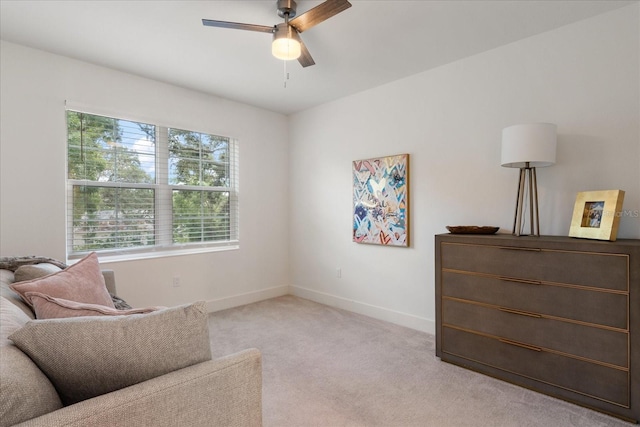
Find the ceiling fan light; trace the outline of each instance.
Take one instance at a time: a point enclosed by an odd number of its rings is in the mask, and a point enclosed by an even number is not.
[[[272,54],[277,58],[283,60],[293,60],[298,58],[301,54],[301,47],[299,42],[293,39],[282,38],[273,41],[272,46]]]
[[[275,30],[272,45],[272,53],[274,57],[283,60],[293,60],[299,58],[301,54],[301,45],[296,33],[288,24],[279,24]]]

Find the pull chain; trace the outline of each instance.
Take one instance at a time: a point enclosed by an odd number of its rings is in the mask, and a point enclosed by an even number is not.
[[[289,75],[287,71],[287,61],[283,59],[284,74],[283,79],[284,77],[284,87],[286,90],[287,86],[287,80],[289,79]],[[285,24],[290,31],[290,27],[288,27],[289,18],[289,14],[287,11],[284,15]]]
[[[287,60],[283,61],[284,65],[284,77],[283,75],[284,81],[284,87],[286,90],[287,86],[287,80],[289,80],[289,74],[287,71]]]

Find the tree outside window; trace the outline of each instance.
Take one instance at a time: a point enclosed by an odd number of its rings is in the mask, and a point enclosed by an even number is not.
[[[80,254],[90,251],[106,251],[165,247],[235,241],[237,237],[237,198],[234,141],[225,137],[72,111],[67,111],[68,137],[69,229],[69,254]]]

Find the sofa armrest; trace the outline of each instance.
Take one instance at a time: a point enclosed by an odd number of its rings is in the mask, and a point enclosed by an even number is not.
[[[117,295],[115,279],[115,274],[113,270],[101,270],[102,274],[104,278],[106,287],[109,292],[114,295]]]
[[[146,426],[163,427],[186,426],[262,426],[262,382],[261,353],[256,349],[249,349],[221,358],[204,362],[172,372],[126,388],[81,402],[19,424],[22,427],[78,426]]]

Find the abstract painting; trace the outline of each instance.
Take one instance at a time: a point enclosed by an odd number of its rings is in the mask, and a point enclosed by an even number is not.
[[[354,161],[352,165],[353,181],[353,242],[364,243],[405,247],[409,247],[409,153],[391,156]]]

